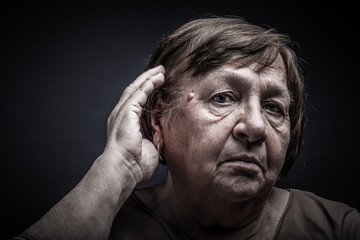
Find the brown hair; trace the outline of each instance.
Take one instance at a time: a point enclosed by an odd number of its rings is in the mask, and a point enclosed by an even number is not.
[[[152,140],[152,129],[150,117],[156,101],[156,96],[160,95],[165,107],[161,115],[170,120],[176,111],[184,83],[181,79],[186,75],[194,77],[204,74],[226,63],[231,63],[241,67],[245,67],[253,63],[257,63],[257,72],[271,65],[279,55],[283,58],[285,65],[288,89],[291,96],[290,114],[291,132],[290,141],[286,158],[279,177],[284,177],[292,166],[300,150],[303,128],[305,120],[306,98],[303,81],[298,64],[297,57],[290,47],[291,41],[286,35],[277,33],[275,29],[267,29],[247,22],[243,19],[238,17],[207,17],[193,20],[185,24],[163,39],[157,47],[148,62],[146,70],[161,64],[166,68],[165,82],[149,96],[142,115],[142,126],[145,137]]]

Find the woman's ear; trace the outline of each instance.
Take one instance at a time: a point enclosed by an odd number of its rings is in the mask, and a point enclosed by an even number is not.
[[[164,108],[164,104],[159,93],[156,96],[154,107],[151,113],[151,120],[152,132],[153,138],[152,136],[154,146],[159,146],[161,149],[163,146],[163,135],[161,122],[162,115]]]

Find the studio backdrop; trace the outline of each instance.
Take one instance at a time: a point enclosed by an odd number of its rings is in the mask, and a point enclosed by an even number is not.
[[[298,160],[286,178],[279,181],[278,186],[285,188],[300,188],[330,199],[343,202],[360,209],[359,184],[359,131],[358,48],[355,36],[356,26],[355,6],[346,4],[340,6],[329,3],[325,6],[308,5],[299,1],[278,3],[242,1],[223,1],[219,3],[210,1],[194,4],[149,1],[145,4],[124,5],[120,3],[58,3],[52,1],[45,3],[16,3],[3,7],[1,17],[1,70],[2,137],[1,164],[1,239],[20,233],[39,218],[78,183],[94,161],[103,151],[106,140],[106,120],[125,87],[143,71],[147,60],[163,36],[189,20],[207,14],[240,16],[253,23],[277,28],[279,32],[288,34],[294,41],[294,51],[298,54],[307,86],[308,98],[308,119],[305,128],[302,150]],[[140,187],[155,184],[165,178],[167,168],[161,167],[152,179]]]

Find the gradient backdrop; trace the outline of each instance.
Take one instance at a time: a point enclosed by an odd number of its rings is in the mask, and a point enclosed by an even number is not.
[[[340,6],[329,3],[315,6],[299,2],[253,3],[249,1],[189,3],[183,2],[122,4],[113,2],[104,3],[35,3],[2,5],[1,13],[1,109],[2,135],[1,166],[1,239],[21,232],[41,216],[75,186],[104,148],[106,137],[106,119],[126,86],[141,73],[149,56],[162,36],[188,20],[209,13],[220,15],[239,15],[254,23],[276,27],[281,33],[287,33],[299,45],[294,48],[303,62],[309,98],[309,118],[304,135],[304,144],[300,158],[286,179],[282,180],[278,185],[287,188],[300,188],[330,199],[344,202],[353,207],[360,208],[358,138],[359,91],[357,83],[359,79],[358,43],[354,34],[358,31],[354,6],[344,4]],[[163,177],[165,170],[160,169],[149,184],[153,184]]]

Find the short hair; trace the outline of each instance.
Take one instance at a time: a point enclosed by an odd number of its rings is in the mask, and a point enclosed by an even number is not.
[[[256,62],[256,72],[270,66],[280,55],[285,63],[287,85],[291,98],[289,113],[290,119],[290,140],[283,166],[279,177],[284,177],[293,165],[299,153],[302,142],[302,134],[305,121],[306,103],[306,97],[303,78],[297,57],[291,47],[293,43],[286,34],[280,34],[273,28],[267,28],[252,24],[239,17],[224,17],[212,16],[193,20],[183,25],[163,39],[158,45],[147,64],[146,69],[162,64],[166,70],[164,83],[151,94],[146,102],[142,116],[142,129],[146,138],[152,140],[151,116],[156,100],[156,96],[160,95],[165,108],[161,114],[169,120],[176,112],[184,84],[183,77],[188,76],[193,77],[205,74],[218,67],[228,63],[234,64],[238,67],[245,67]]]

